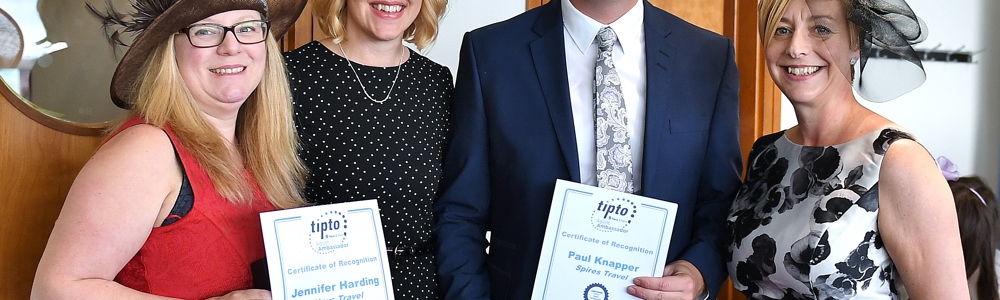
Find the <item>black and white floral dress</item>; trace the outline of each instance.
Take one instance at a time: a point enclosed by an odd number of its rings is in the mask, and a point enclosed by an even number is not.
[[[752,299],[898,299],[898,292],[895,284],[898,274],[882,242],[877,223],[879,205],[878,196],[878,176],[883,156],[891,143],[901,138],[913,139],[908,132],[892,128],[883,128],[842,144],[823,147],[804,146],[792,143],[780,132],[762,137],[755,142],[749,157],[746,177],[726,220],[730,235],[728,266],[734,286]]]

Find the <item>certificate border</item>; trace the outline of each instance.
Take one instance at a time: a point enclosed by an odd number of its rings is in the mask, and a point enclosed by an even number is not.
[[[588,196],[593,196],[594,193],[576,189],[567,188],[563,196],[562,205],[559,209],[558,225],[556,229],[550,258],[550,262],[554,260],[556,255],[555,248],[556,250],[561,239],[559,232],[562,232],[563,219],[566,212],[567,201],[570,194],[576,194]],[[669,220],[669,216],[670,210],[666,208],[642,203],[641,205],[648,208],[657,209],[665,212],[665,216],[660,228],[661,232],[665,229]],[[553,275],[553,265],[549,263],[544,285],[541,291],[542,295],[546,295],[549,285],[550,278],[555,278]],[[654,253],[654,257],[659,257],[661,250],[662,252],[664,235],[660,234]],[[651,269],[649,276],[653,276],[656,272],[657,266],[662,265],[660,260],[656,259]],[[665,261],[661,262],[665,265]]]
[[[370,274],[383,281],[385,285],[368,291],[375,293],[380,293],[388,300],[394,299],[394,286],[392,281],[388,259],[392,253],[387,253],[380,215],[377,201],[373,199],[366,199],[333,204],[316,205],[282,210],[278,210],[260,213],[261,227],[263,234],[265,250],[268,258],[278,254],[278,258],[267,261],[272,289],[271,293],[274,299],[288,299],[288,287],[296,282],[289,282],[290,274],[285,272],[286,258],[285,252],[295,250],[305,250],[297,243],[282,246],[282,243],[289,243],[288,237],[281,238],[283,230],[277,230],[286,226],[294,226],[289,223],[302,221],[320,213],[326,209],[333,209],[344,212],[344,215],[351,214],[356,223],[364,222],[365,216],[357,216],[352,214],[361,213],[367,213],[373,224],[368,226],[375,237],[375,241],[353,241],[358,246],[374,244],[377,253],[362,251],[368,254],[360,253],[365,257],[376,259],[380,264],[379,268],[380,274]],[[342,254],[336,254],[332,259],[341,261],[346,257]],[[364,273],[375,271],[370,268],[365,268]],[[299,234],[288,232],[289,236],[301,236]],[[364,237],[364,234],[354,234],[354,236]],[[326,262],[326,258],[316,258]],[[359,251],[347,251],[353,253]]]
[[[280,239],[280,235],[277,234],[278,230],[278,223],[295,221],[303,219],[301,215],[298,216],[275,219],[273,223],[274,230],[275,234],[275,242],[277,249],[279,259],[278,261],[282,276],[282,290],[283,292],[282,299],[287,299],[287,284],[288,280],[285,279],[284,264],[283,260],[284,256],[280,254],[282,252]]]
[[[553,268],[551,261],[555,260],[555,250],[560,240],[559,236],[563,223],[562,221],[566,211],[565,207],[567,206],[568,202],[567,200],[570,193],[593,196],[593,193],[574,189],[566,189],[563,196],[562,205],[559,209],[558,225],[556,229],[552,249],[545,281],[542,291],[543,297],[546,293],[550,279],[555,277],[552,276]]]
[[[663,224],[661,224],[661,232],[666,228],[670,215],[670,209],[658,206],[651,205],[646,203],[642,203],[641,206],[646,207],[653,209],[658,209],[664,212]],[[655,253],[655,257],[659,257],[659,253],[662,250],[663,240],[666,235],[660,233],[658,243]],[[656,266],[663,264],[664,266],[666,263],[666,256],[664,256],[664,261],[656,261],[656,265],[652,269],[655,273],[656,269]],[[671,236],[673,233],[671,231]]]
[[[348,214],[359,213],[363,213],[367,212],[372,220],[371,225],[372,223],[373,230],[382,230],[379,223],[375,218],[375,212],[370,208],[360,208],[356,209],[351,209],[347,210]],[[382,281],[388,284],[383,284],[387,297],[392,297],[394,293],[391,281],[391,277],[387,277],[385,268],[386,264],[379,263],[379,266],[382,273]],[[380,244],[380,241],[376,238],[374,242],[378,251],[379,261],[387,261],[387,257],[383,258],[386,254],[386,250],[384,245]]]

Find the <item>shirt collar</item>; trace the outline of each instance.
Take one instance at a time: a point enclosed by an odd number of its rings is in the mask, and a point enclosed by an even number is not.
[[[599,30],[605,26],[610,26],[615,32],[618,37],[619,43],[623,50],[629,49],[630,50],[641,45],[644,0],[637,1],[635,5],[621,17],[610,24],[605,25],[585,15],[573,6],[569,0],[560,0],[564,26],[572,41],[582,53],[586,52],[590,46],[594,44],[595,38]]]

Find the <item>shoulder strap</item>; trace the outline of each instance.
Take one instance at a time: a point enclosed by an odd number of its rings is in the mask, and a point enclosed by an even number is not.
[[[748,164],[756,157],[767,147],[775,143],[779,138],[783,136],[786,131],[782,129],[782,131],[777,132],[766,135],[759,138],[755,141],[750,150],[746,164]]]
[[[915,141],[915,139],[912,135],[906,132],[896,129],[891,128],[887,128],[883,129],[873,143],[873,148],[876,154],[880,155],[884,155],[891,144],[900,139],[906,139]]]
[[[174,147],[174,153],[182,174],[182,179],[181,186],[174,204],[168,215],[160,225],[164,226],[172,224],[187,215],[193,207],[194,201],[194,192],[189,179],[182,160],[177,152],[176,145],[175,147],[172,141],[171,145]]]

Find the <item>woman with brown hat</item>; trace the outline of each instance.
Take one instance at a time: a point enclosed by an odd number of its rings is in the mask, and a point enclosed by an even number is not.
[[[434,40],[448,0],[317,0],[312,2],[313,10],[322,30],[329,38],[312,42],[286,54],[293,88],[296,125],[303,147],[300,155],[310,172],[305,192],[308,200],[323,204],[377,198],[380,209],[396,299],[438,299],[431,237],[433,218],[430,208],[436,194],[441,173],[441,159],[447,131],[453,77],[447,68],[404,46],[404,39],[422,49]]]
[[[899,287],[903,285],[914,299],[969,299],[955,205],[944,178],[926,149],[905,128],[864,107],[853,93],[855,89],[863,99],[879,102],[891,100],[921,85],[926,75],[911,45],[926,37],[926,29],[904,0],[762,0],[758,7],[759,32],[763,43],[767,68],[775,83],[793,105],[798,125],[757,139],[750,152],[746,177],[726,219],[730,234],[728,265],[734,286],[751,299],[899,299]],[[898,59],[869,59],[877,51],[887,51]]]
[[[111,10],[99,16],[108,24],[120,25],[137,36],[117,67],[110,86],[113,103],[129,110],[129,116],[108,138],[81,171],[70,190],[40,262],[32,290],[32,298],[149,298],[153,295],[189,299],[203,299],[212,297],[270,299],[268,291],[252,290],[251,263],[264,257],[259,212],[304,205],[300,192],[305,172],[296,156],[297,146],[286,73],[277,40],[289,27],[305,5],[306,0],[132,0],[136,12],[129,17]],[[120,44],[120,31],[109,36]]]

